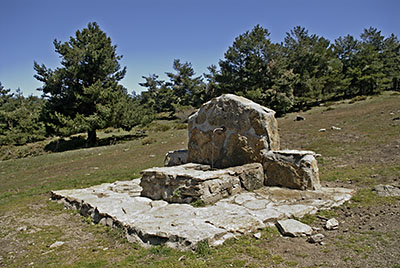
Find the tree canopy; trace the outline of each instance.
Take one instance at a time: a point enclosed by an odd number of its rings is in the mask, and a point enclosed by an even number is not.
[[[304,27],[298,26],[286,33],[286,37],[283,43],[272,43],[269,37],[271,33],[257,24],[252,30],[238,36],[226,52],[223,59],[219,61],[219,66],[209,66],[210,74],[204,75],[209,83],[206,88],[208,93],[213,97],[225,93],[233,93],[245,96],[261,104],[274,109],[281,115],[293,109],[302,109],[330,99],[349,98],[360,95],[369,95],[378,93],[385,89],[398,90],[400,74],[400,43],[396,36],[392,35],[385,38],[378,29],[371,27],[363,31],[359,40],[349,35],[337,39],[332,43],[327,39],[314,34],[310,34]]]
[[[19,145],[43,139],[45,135],[44,123],[40,119],[41,110],[45,101],[37,97],[31,96],[26,99],[18,88],[16,94],[10,93],[11,89],[5,89],[0,82],[0,145],[16,144]]]
[[[113,45],[111,39],[102,31],[97,23],[88,23],[88,27],[77,31],[74,37],[70,37],[70,41],[62,43],[54,39],[55,51],[60,55],[62,67],[52,70],[35,62],[34,67],[37,73],[34,77],[45,84],[41,89],[43,96],[47,101],[44,110],[44,119],[48,131],[60,135],[68,135],[84,131],[88,133],[88,144],[94,144],[96,140],[96,130],[110,126],[117,126],[121,124],[119,114],[121,102],[127,96],[126,89],[117,83],[126,75],[126,67],[121,69],[119,61],[122,57],[116,54],[116,45]]]
[[[229,93],[233,93],[247,97],[263,105],[271,107],[281,113],[287,112],[293,106],[293,87],[297,77],[288,66],[288,61],[284,56],[281,47],[271,42],[269,37],[270,32],[257,24],[251,31],[248,31],[236,38],[232,46],[228,48],[223,60],[219,61],[220,69],[219,73],[214,70],[217,84],[214,94]]]

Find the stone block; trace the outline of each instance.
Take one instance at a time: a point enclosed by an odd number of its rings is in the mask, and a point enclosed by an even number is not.
[[[265,176],[265,185],[270,186],[281,186],[294,189],[307,190],[316,190],[321,188],[319,178],[319,174],[317,161],[315,158],[315,153],[311,151],[285,150],[281,150],[279,151],[264,151],[263,158],[263,165]]]
[[[261,188],[264,184],[264,175],[263,168],[261,163],[250,163],[252,164],[248,164],[240,166],[229,168],[229,170],[234,172],[234,176],[238,176],[241,182],[242,187],[248,191],[252,191]]]
[[[189,203],[200,200],[207,204],[214,203],[219,200],[235,194],[243,189],[252,190],[257,189],[263,186],[264,177],[261,163],[254,163],[232,168],[213,170],[209,166],[205,165],[189,163],[184,165],[158,168],[152,168],[142,171],[142,177],[140,185],[143,189],[140,196],[148,197],[154,200],[163,200],[175,203]]]
[[[168,167],[169,166],[175,166],[180,165],[188,163],[187,162],[188,151],[185,149],[180,149],[182,150],[170,151],[166,154],[164,162],[164,166]]]
[[[230,94],[225,94],[210,101],[202,105],[199,110],[188,119],[189,142],[188,145],[188,162],[198,163],[210,165],[214,168],[223,168],[237,166],[255,162],[262,163],[262,152],[264,149],[271,150],[279,150],[280,142],[277,123],[274,111],[251,101],[245,98]]]
[[[387,196],[385,197],[391,196],[393,197],[400,196],[400,185],[387,185],[379,184],[381,185],[376,185],[373,189],[377,194],[379,196]]]

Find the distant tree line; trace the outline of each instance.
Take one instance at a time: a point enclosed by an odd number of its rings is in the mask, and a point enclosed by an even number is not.
[[[45,130],[44,124],[40,119],[41,111],[45,101],[38,97],[32,96],[25,98],[22,94],[20,90],[17,90],[16,94],[10,93],[10,89],[5,89],[0,82],[0,145],[15,144],[22,144],[39,140],[44,139],[46,133]]]
[[[88,145],[96,144],[96,130],[111,127],[129,129],[140,124],[144,125],[152,121],[156,114],[163,113],[171,114],[185,106],[197,107],[214,97],[227,93],[240,95],[273,109],[280,115],[295,110],[303,109],[329,100],[351,98],[356,96],[377,94],[385,90],[400,90],[400,42],[394,34],[385,38],[377,28],[364,29],[359,40],[350,35],[338,38],[332,42],[323,37],[311,34],[303,27],[298,26],[287,33],[283,43],[272,43],[268,30],[259,25],[237,37],[217,65],[208,66],[208,73],[197,76],[190,62],[182,62],[177,58],[173,63],[173,72],[166,72],[169,81],[160,80],[157,74],[143,76],[144,82],[139,84],[147,89],[139,94],[130,95],[119,82],[126,75],[126,68],[121,68],[119,62],[122,57],[116,54],[116,47],[96,23],[89,23],[87,28],[80,30],[67,42],[54,41],[55,50],[61,57],[61,67],[54,70],[34,62],[35,77],[44,84],[40,89],[43,93],[42,98],[31,96],[25,98],[19,90],[15,95],[0,84],[0,145],[9,144],[22,144],[39,140],[51,135],[68,136],[77,133],[88,132]]]
[[[286,34],[286,38],[283,43],[271,43],[269,31],[258,25],[251,30],[237,37],[219,62],[218,67],[213,65],[208,68],[210,73],[197,77],[190,63],[182,63],[178,60],[174,61],[173,67],[177,74],[167,73],[170,81],[160,81],[155,74],[144,78],[147,82],[140,84],[148,88],[147,92],[142,92],[143,103],[152,103],[153,109],[158,112],[172,109],[173,104],[198,106],[205,101],[225,93],[231,93],[244,96],[277,111],[281,115],[294,109],[302,109],[332,99],[350,98],[361,95],[371,95],[379,93],[384,90],[400,90],[400,43],[397,37],[393,34],[385,38],[378,29],[374,28],[365,29],[359,40],[350,35],[336,39],[333,43],[323,37],[311,34],[303,27],[298,26]]]

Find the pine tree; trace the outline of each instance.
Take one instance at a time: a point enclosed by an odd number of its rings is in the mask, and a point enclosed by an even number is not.
[[[206,80],[204,101],[207,101],[215,97],[219,96],[220,88],[219,84],[217,81],[218,70],[216,65],[212,65],[207,67],[209,73],[204,73],[203,76]]]
[[[117,83],[126,75],[126,67],[121,70],[119,60],[123,57],[116,54],[116,45],[112,44],[111,39],[102,31],[97,23],[93,22],[81,31],[77,31],[74,37],[70,37],[69,41],[64,43],[54,40],[55,51],[60,55],[62,67],[52,70],[35,62],[34,67],[37,73],[34,77],[45,84],[40,89],[47,100],[44,116],[49,132],[60,135],[68,135],[84,131],[88,132],[88,144],[93,146],[96,142],[96,130],[121,123],[116,116],[120,100],[126,98],[126,89]]]
[[[141,104],[150,109],[155,113],[166,112],[174,112],[175,110],[173,103],[176,103],[176,98],[173,91],[163,80],[159,80],[157,74],[153,74],[147,77],[143,76],[141,77],[147,81],[143,83],[139,83],[140,86],[147,88],[147,91],[142,92],[141,97]]]
[[[173,63],[173,68],[177,73],[172,73],[168,72],[165,74],[170,78],[170,82],[166,84],[171,87],[176,97],[177,104],[182,105],[187,105],[198,106],[203,103],[205,92],[205,86],[203,82],[201,76],[195,77],[195,72],[190,62],[181,63],[179,59],[175,59]]]
[[[222,93],[244,93],[249,91],[266,89],[270,87],[271,83],[270,78],[268,75],[268,65],[271,59],[271,47],[270,34],[268,30],[263,28],[259,25],[257,25],[250,31],[248,31],[237,37],[224,55],[224,59],[219,61],[220,69],[220,74],[217,78],[217,80],[221,85]]]
[[[34,96],[24,97],[21,91],[18,88],[16,94],[10,93],[10,89],[4,89],[0,82],[0,145],[16,144],[21,145],[26,143],[44,139],[45,131],[43,122],[40,121],[40,113],[44,103],[42,99]]]
[[[244,96],[254,101],[271,108],[282,114],[288,111],[293,105],[293,85],[297,78],[292,69],[288,68],[287,61],[281,49],[281,46],[271,43],[268,30],[257,25],[250,31],[248,31],[236,38],[232,46],[228,48],[223,60],[219,61],[220,71],[216,73],[214,69],[210,70],[215,73],[217,85],[213,86],[214,92],[218,94],[227,93],[232,93]]]
[[[360,35],[361,41],[357,42],[357,48],[356,52],[353,56],[348,68],[346,74],[350,79],[350,86],[351,96],[362,95],[369,95],[378,93],[387,87],[390,81],[384,72],[384,65],[382,49],[383,49],[383,42],[384,38],[376,28],[364,29],[364,32]]]
[[[294,94],[299,104],[303,105],[309,102],[315,102],[324,97],[326,89],[332,86],[328,84],[333,82],[329,80],[330,72],[336,73],[335,69],[339,67],[332,61],[333,55],[329,40],[314,34],[310,35],[304,27],[297,26],[286,35],[284,46],[289,63],[289,67],[293,69],[293,72],[299,76],[299,78],[294,86]]]
[[[335,40],[334,47],[334,52],[335,58],[341,62],[342,66],[342,70],[341,74],[343,75],[342,86],[338,88],[335,92],[338,95],[345,97],[349,97],[353,96],[357,94],[357,90],[354,89],[354,85],[357,77],[353,76],[352,67],[355,63],[356,59],[356,55],[359,53],[360,47],[360,42],[350,35],[344,37],[340,37]]]
[[[393,33],[387,38],[383,42],[382,54],[384,66],[384,71],[385,75],[391,83],[391,85],[388,85],[388,88],[394,90],[399,90],[400,88],[400,42],[397,37]]]

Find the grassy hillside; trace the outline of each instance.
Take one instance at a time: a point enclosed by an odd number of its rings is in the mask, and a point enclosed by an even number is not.
[[[372,190],[374,185],[382,183],[400,183],[400,94],[390,93],[354,102],[330,103],[299,114],[305,117],[306,121],[294,121],[296,114],[289,114],[279,121],[282,148],[313,150],[321,154],[319,161],[321,179],[324,186],[350,187],[359,190],[352,201],[333,211],[319,213],[324,216],[335,216],[341,223],[339,230],[325,233],[325,246],[306,243],[305,238],[283,239],[273,227],[262,230],[261,240],[250,235],[231,240],[219,248],[211,249],[204,244],[200,246],[197,252],[181,252],[162,247],[147,249],[126,242],[119,230],[91,224],[89,220],[49,200],[51,190],[83,187],[118,180],[127,180],[139,177],[141,169],[162,165],[166,151],[187,147],[187,131],[174,122],[159,122],[147,129],[147,136],[114,145],[52,153],[47,153],[42,149],[46,144],[36,144],[15,148],[2,148],[2,152],[7,152],[10,156],[18,150],[29,152],[30,148],[37,148],[38,156],[0,161],[0,266],[11,267],[168,267],[317,267],[321,266],[400,267],[400,227],[398,223],[400,216],[400,199],[378,197]],[[301,220],[319,228],[323,222],[315,216],[307,216]],[[56,241],[65,242],[61,247],[49,247]]]

